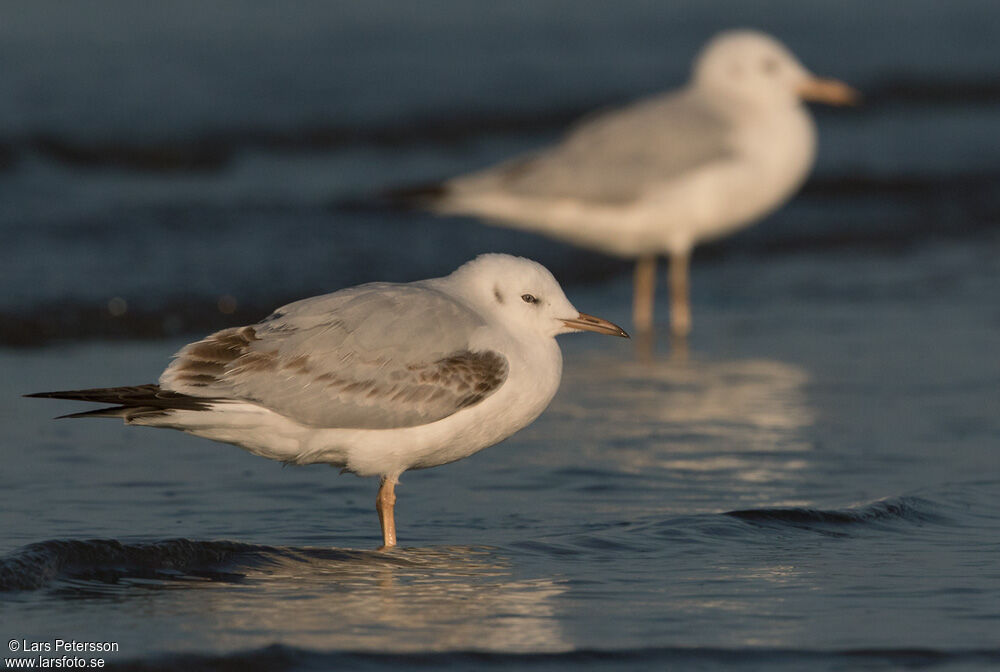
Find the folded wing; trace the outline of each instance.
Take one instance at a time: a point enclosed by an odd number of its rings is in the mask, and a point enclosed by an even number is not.
[[[188,395],[254,402],[306,425],[333,428],[384,429],[413,426],[434,422],[481,401],[499,388],[508,375],[507,359],[495,351],[473,349],[472,336],[485,323],[475,312],[439,291],[417,284],[399,285],[375,283],[301,301],[283,307],[257,325],[223,330],[182,349],[160,379],[161,387]]]
[[[699,90],[687,90],[646,99],[624,108],[600,113],[583,120],[557,145],[510,161],[449,183],[449,187],[457,192],[486,192],[501,191],[524,196],[573,199],[610,204],[629,202],[640,197],[649,189],[713,163],[731,159],[735,154],[732,125]]]

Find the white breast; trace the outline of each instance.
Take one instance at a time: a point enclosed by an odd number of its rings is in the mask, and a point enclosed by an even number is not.
[[[733,139],[736,152],[731,159],[711,163],[647,195],[621,222],[620,229],[636,238],[635,249],[652,248],[665,252],[687,252],[698,243],[723,236],[750,225],[782,204],[797,190],[809,172],[815,156],[815,128],[808,113],[801,105],[744,118],[738,124]]]
[[[776,209],[790,198],[802,184],[814,162],[816,147],[815,127],[806,109],[799,104],[782,112],[769,112],[740,127],[735,139],[739,157],[727,169],[720,170],[716,192],[717,207],[710,221],[705,221],[696,233],[695,243],[729,233],[749,225]]]
[[[360,475],[398,474],[406,470],[432,467],[462,459],[501,441],[529,424],[543,412],[557,391],[561,379],[562,357],[557,343],[552,339],[542,343],[536,341],[524,345],[514,342],[505,343],[502,351],[509,363],[508,378],[496,392],[477,404],[436,422],[421,426],[389,430],[325,430],[310,437],[309,446],[296,462],[329,462],[341,465]]]

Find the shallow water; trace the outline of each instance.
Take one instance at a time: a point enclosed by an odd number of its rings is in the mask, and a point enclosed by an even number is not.
[[[515,10],[445,2],[433,13],[388,0],[347,6],[299,3],[295,15],[257,4],[181,10],[109,0],[77,16],[57,2],[34,2],[0,21],[0,49],[12,94],[0,97],[0,398],[0,634],[32,642],[66,638],[120,643],[109,661],[131,669],[542,668],[761,670],[992,669],[1000,666],[1000,396],[1000,204],[995,187],[1000,159],[993,137],[1000,113],[995,76],[996,3],[701,3],[682,5],[535,2]],[[631,293],[629,265],[519,232],[384,210],[372,196],[382,188],[454,174],[547,141],[578,113],[679,82],[699,42],[734,23],[776,31],[817,73],[842,77],[866,91],[868,106],[850,111],[817,110],[821,149],[815,175],[799,197],[759,226],[698,252],[693,267],[695,332],[687,358],[658,342],[654,362],[639,362],[632,343],[588,335],[562,337],[566,363],[561,392],[538,422],[501,444],[451,466],[403,475],[396,514],[402,548],[379,555],[374,483],[322,467],[286,468],[225,446],[167,431],[123,427],[117,421],[50,420],[80,405],[19,397],[23,392],[153,382],[177,347],[213,328],[257,320],[283,301],[367,280],[407,280],[441,274],[481,251],[508,251],[538,258],[552,268],[577,308],[627,325]]]
[[[663,355],[652,364],[634,361],[629,343],[585,336],[565,337],[566,377],[553,406],[534,425],[502,444],[452,466],[404,475],[397,509],[402,549],[387,555],[372,552],[379,533],[373,509],[374,483],[319,467],[285,468],[231,448],[165,431],[121,427],[116,421],[48,421],[76,405],[20,398],[5,411],[4,562],[0,576],[8,588],[0,613],[26,639],[45,639],[57,632],[122,643],[118,661],[142,659],[169,667],[180,663],[164,654],[193,653],[209,670],[251,650],[262,669],[320,669],[349,662],[375,667],[418,662],[467,670],[484,665],[612,666],[607,650],[634,666],[679,665],[710,669],[893,669],[916,665],[953,669],[982,669],[998,665],[1000,502],[996,441],[1000,434],[996,389],[1000,362],[987,355],[997,333],[997,313],[984,301],[1000,287],[999,269],[952,250],[966,270],[965,281],[921,302],[896,298],[898,287],[918,284],[926,266],[920,254],[862,262],[847,277],[873,288],[868,302],[773,298],[774,285],[796,277],[803,286],[820,286],[852,259],[775,261],[763,274],[752,261],[726,264],[728,278],[748,294],[735,305],[720,305],[717,273],[699,273],[699,327],[711,335],[683,361]],[[180,341],[108,346],[100,343],[4,353],[5,395],[55,386],[149,380]],[[614,312],[629,294],[626,279],[577,292],[576,304]],[[388,652],[421,653],[415,658],[393,658]]]

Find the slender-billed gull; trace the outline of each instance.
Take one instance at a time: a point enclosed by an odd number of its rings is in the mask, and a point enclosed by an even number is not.
[[[116,406],[63,417],[120,417],[128,424],[170,428],[242,447],[253,454],[291,464],[326,463],[361,476],[382,477],[376,503],[386,548],[395,546],[394,489],[401,472],[454,462],[505,439],[537,418],[553,398],[561,379],[562,359],[556,335],[581,330],[628,337],[619,326],[575,310],[550,272],[535,261],[490,253],[463,265],[448,276],[405,284],[371,283],[296,302],[280,308],[256,325],[225,329],[181,349],[156,384],[33,394],[28,396],[93,401]]]
[[[757,31],[741,30],[722,33],[710,41],[695,60],[691,80],[685,87],[584,119],[558,144],[427,189],[403,190],[398,194],[438,213],[474,215],[623,257],[636,259],[633,317],[637,329],[648,334],[652,328],[656,257],[668,255],[672,333],[684,337],[691,329],[688,270],[690,252],[697,243],[734,232],[777,208],[797,190],[815,161],[815,128],[803,99],[848,105],[857,99],[856,91],[838,81],[814,77],[779,41]]]

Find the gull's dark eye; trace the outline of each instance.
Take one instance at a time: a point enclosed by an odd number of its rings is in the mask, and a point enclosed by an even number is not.
[[[762,66],[764,71],[768,74],[775,74],[779,68],[779,62],[774,58],[766,58],[763,62]]]
[[[529,304],[534,304],[538,303],[538,299],[531,294],[525,294],[521,296],[523,301]]]

